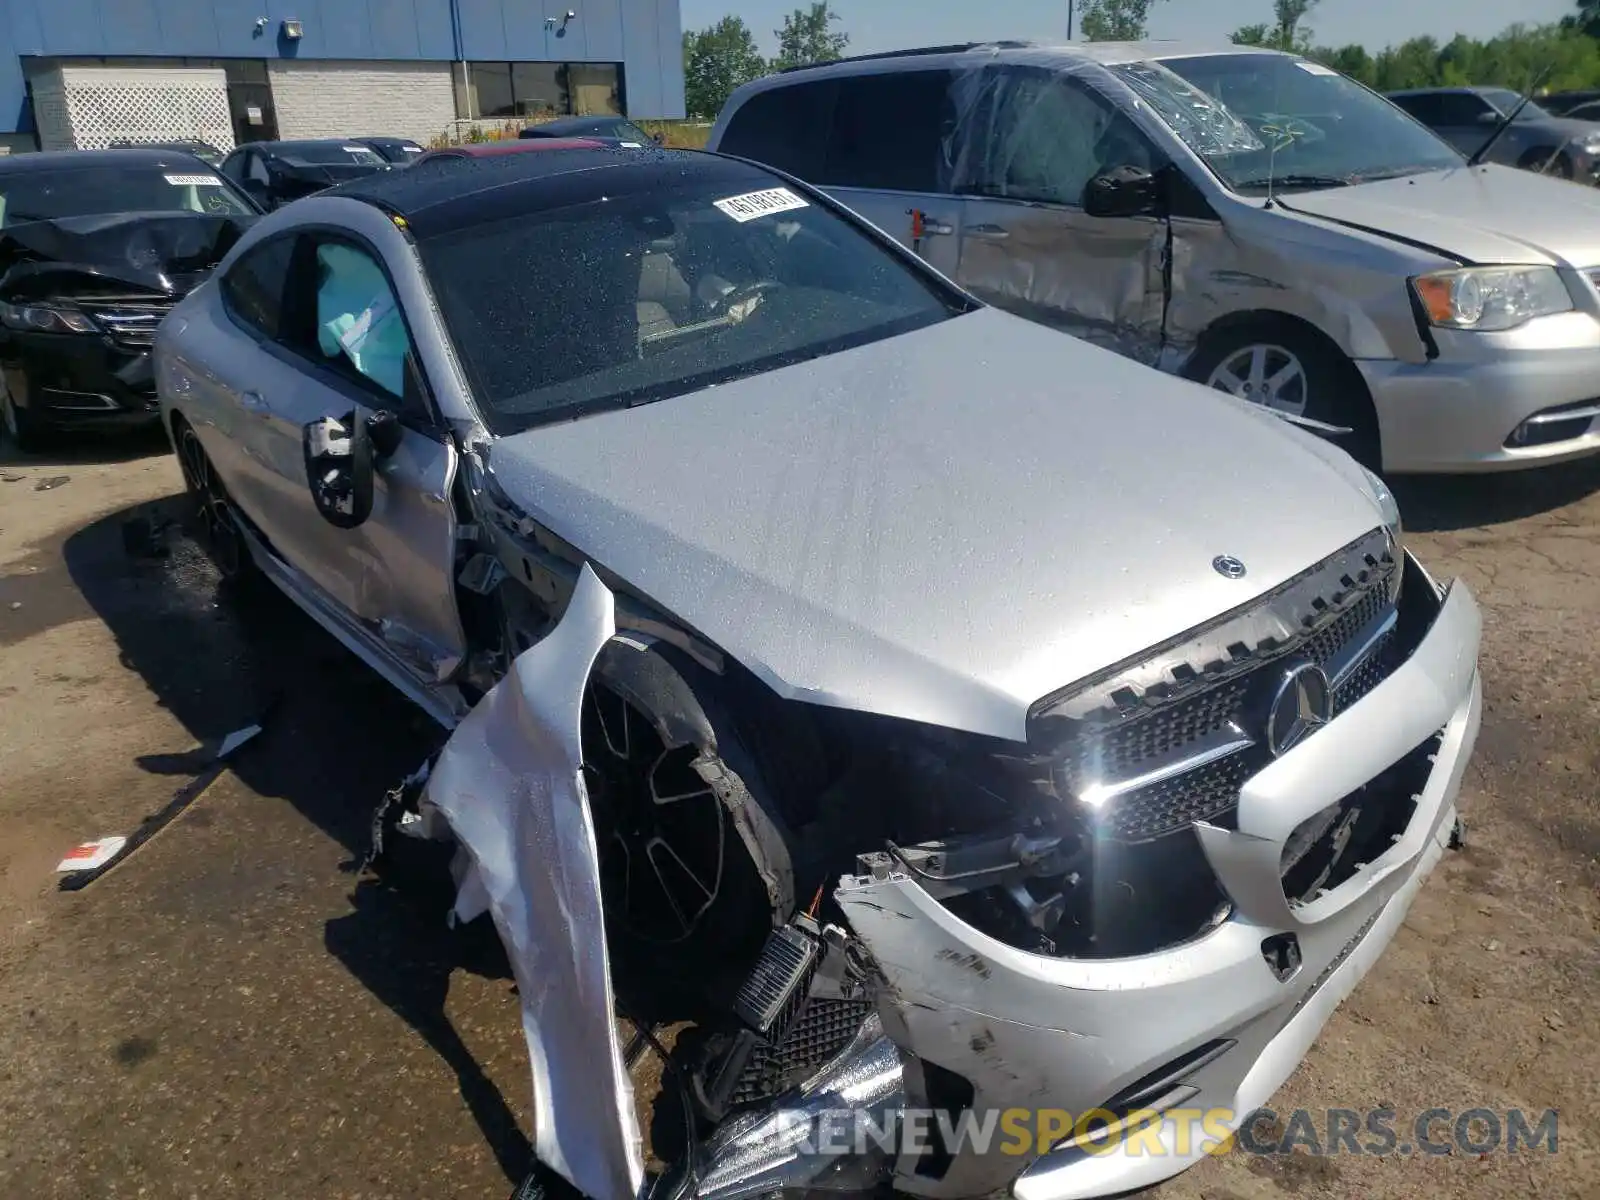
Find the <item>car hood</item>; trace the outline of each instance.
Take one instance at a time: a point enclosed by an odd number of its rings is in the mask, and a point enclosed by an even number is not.
[[[33,221],[0,230],[0,299],[23,301],[59,294],[133,287],[159,295],[185,295],[216,266],[254,221],[255,216],[163,212],[96,215]]]
[[[784,696],[1022,741],[1029,705],[1049,693],[1249,601],[1380,524],[1380,512],[1355,463],[1258,410],[994,309],[982,309],[923,330],[686,396],[499,439],[488,450],[494,481],[531,516],[721,648]],[[1242,559],[1248,574],[1228,580],[1211,566],[1220,554]]]
[[[1582,267],[1600,265],[1600,190],[1510,167],[1488,164],[1280,197],[1281,204],[1289,210],[1357,226],[1384,235],[1427,246],[1468,263],[1544,263]]]

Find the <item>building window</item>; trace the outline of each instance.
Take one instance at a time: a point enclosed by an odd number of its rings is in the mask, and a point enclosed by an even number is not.
[[[474,63],[466,65],[467,85],[464,91],[459,63],[453,68],[458,118],[509,119],[623,113],[622,76],[619,64],[575,64],[540,62]]]

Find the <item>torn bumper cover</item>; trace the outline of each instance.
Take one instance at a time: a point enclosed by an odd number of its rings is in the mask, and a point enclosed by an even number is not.
[[[1452,833],[1456,795],[1480,722],[1479,613],[1465,587],[1429,598],[1429,628],[1407,660],[1324,729],[1285,752],[1242,784],[1234,826],[1199,824],[1199,843],[1230,903],[1228,915],[1186,942],[1140,957],[1089,960],[1046,956],[1010,946],[968,924],[888,856],[867,855],[868,872],[842,879],[834,896],[877,978],[876,1009],[851,1042],[801,1087],[725,1121],[691,1157],[694,1188],[720,1200],[793,1188],[868,1186],[892,1176],[897,1190],[932,1197],[978,1197],[1008,1190],[1021,1200],[1065,1200],[1121,1193],[1177,1174],[1206,1152],[1184,1114],[1226,1108],[1234,1129],[1288,1077],[1337,1005],[1382,952]],[[612,595],[587,565],[558,627],[519,658],[449,740],[428,783],[423,814],[443,816],[463,847],[466,865],[456,915],[491,912],[514,965],[532,1068],[536,1156],[595,1200],[631,1200],[645,1188],[639,1124],[616,1030],[594,824],[583,776],[580,705],[597,659],[616,632]],[[971,1086],[960,1104],[978,1119],[1007,1110],[1107,1111],[1155,1130],[1163,1151],[1109,1153],[1070,1139],[1019,1154],[1001,1138],[980,1146],[959,1136],[939,1156],[817,1149],[814,1132],[828,1111],[853,1110],[878,1123],[903,1110],[948,1107],[929,1091],[941,1071]],[[1287,868],[1298,833],[1378,778],[1398,781],[1380,795],[1394,810],[1388,847],[1303,904],[1290,901]]]
[[[15,225],[0,233],[0,369],[13,403],[35,417],[58,423],[134,423],[157,420],[156,386],[149,352],[158,326],[174,305],[200,283],[235,243],[254,218],[183,213],[80,217]]]

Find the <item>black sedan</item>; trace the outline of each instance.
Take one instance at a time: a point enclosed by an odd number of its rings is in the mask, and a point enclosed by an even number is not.
[[[142,424],[156,420],[156,392],[149,355],[157,327],[168,311],[203,279],[259,214],[255,205],[213,169],[187,152],[147,150],[42,152],[0,158],[0,423],[16,446],[26,451],[59,426]]]
[[[263,208],[270,211],[294,199],[392,167],[377,150],[356,139],[323,139],[249,143],[234,150],[217,169],[240,187]]]
[[[396,166],[405,166],[416,160],[425,152],[425,148],[418,142],[413,139],[389,136],[352,138],[351,144],[361,144],[375,151],[387,162]]]

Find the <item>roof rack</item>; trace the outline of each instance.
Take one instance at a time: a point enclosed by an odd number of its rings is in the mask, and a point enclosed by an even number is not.
[[[1033,42],[1018,40],[995,40],[991,41],[952,44],[902,49],[857,55],[821,62],[799,65],[785,68],[779,73],[784,74],[830,66],[842,63],[852,63],[930,55],[960,53],[982,48],[1023,49],[1033,46]]]

